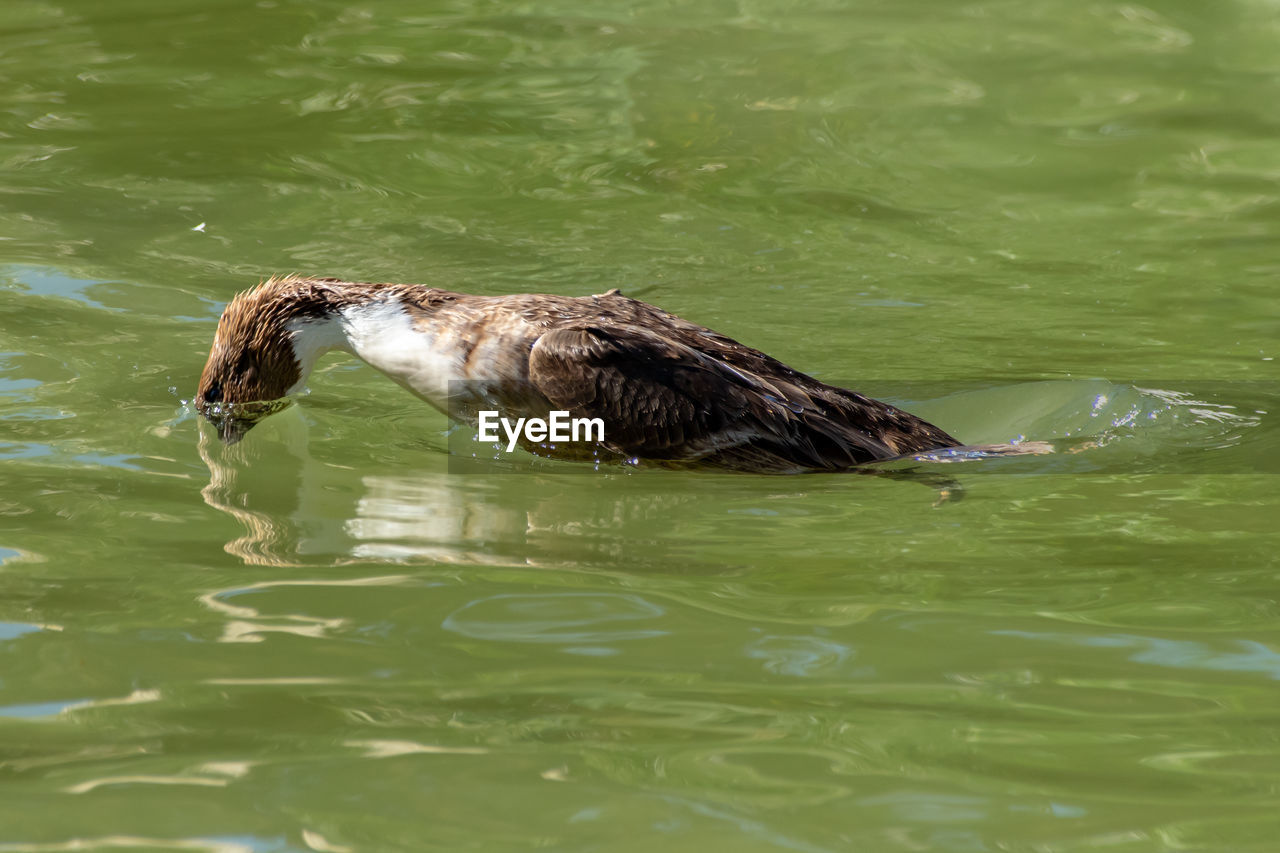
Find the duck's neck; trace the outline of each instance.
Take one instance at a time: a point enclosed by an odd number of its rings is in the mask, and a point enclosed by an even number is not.
[[[396,295],[380,295],[366,301],[348,303],[335,306],[320,317],[300,319],[291,323],[292,341],[302,377],[288,393],[301,391],[313,367],[321,356],[334,349],[351,353],[407,389],[442,410],[446,409],[450,381],[462,378],[459,353],[420,312],[410,312]]]

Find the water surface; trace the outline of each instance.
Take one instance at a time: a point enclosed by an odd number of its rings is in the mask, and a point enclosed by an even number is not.
[[[849,2],[416,3],[22,0],[0,9],[0,780],[0,850],[153,849],[240,851],[490,850],[1263,851],[1274,849],[1280,776],[1276,319],[1280,28],[1271,3]],[[1058,455],[945,466],[945,478],[846,476],[766,477],[604,469],[522,460],[453,471],[446,419],[348,357],[326,360],[306,398],[225,449],[187,407],[222,304],[263,277],[289,271],[430,284],[479,293],[598,293],[615,286],[765,350],[812,374],[884,396],[969,441],[1054,440]]]

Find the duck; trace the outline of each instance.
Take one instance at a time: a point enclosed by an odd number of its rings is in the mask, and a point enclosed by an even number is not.
[[[575,443],[520,441],[532,453],[555,458],[764,473],[827,472],[964,445],[942,429],[902,409],[819,380],[720,333],[613,290],[588,297],[547,294],[470,295],[423,285],[345,281],[337,277],[275,276],[235,296],[222,312],[193,402],[227,444],[238,442],[255,423],[281,408],[304,387],[318,360],[329,351],[347,351],[453,419],[473,424],[487,405],[510,415],[530,418],[558,411],[604,422],[604,436],[587,447]]]

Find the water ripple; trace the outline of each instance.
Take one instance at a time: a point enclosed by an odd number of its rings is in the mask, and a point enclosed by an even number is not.
[[[665,613],[664,609],[636,595],[589,593],[550,593],[546,594],[503,594],[469,603],[448,616],[443,623],[445,629],[468,637],[493,641],[565,644],[601,644],[659,637],[669,632],[658,628],[620,628],[614,624],[658,619]]]

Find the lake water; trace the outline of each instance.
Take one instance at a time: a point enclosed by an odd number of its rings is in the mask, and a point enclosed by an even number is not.
[[[141,849],[232,851],[598,850],[603,851],[1273,851],[1280,831],[1280,385],[1277,380],[1280,207],[1280,19],[1274,2],[686,2],[7,0],[0,11],[0,852]],[[292,271],[436,285],[475,293],[624,291],[726,333],[816,375],[905,405],[967,441],[1054,440],[1056,455],[960,463],[901,477],[720,475],[579,466],[535,460],[456,462],[446,419],[352,358],[330,356],[302,401],[225,449],[188,407],[222,304],[267,275]]]

